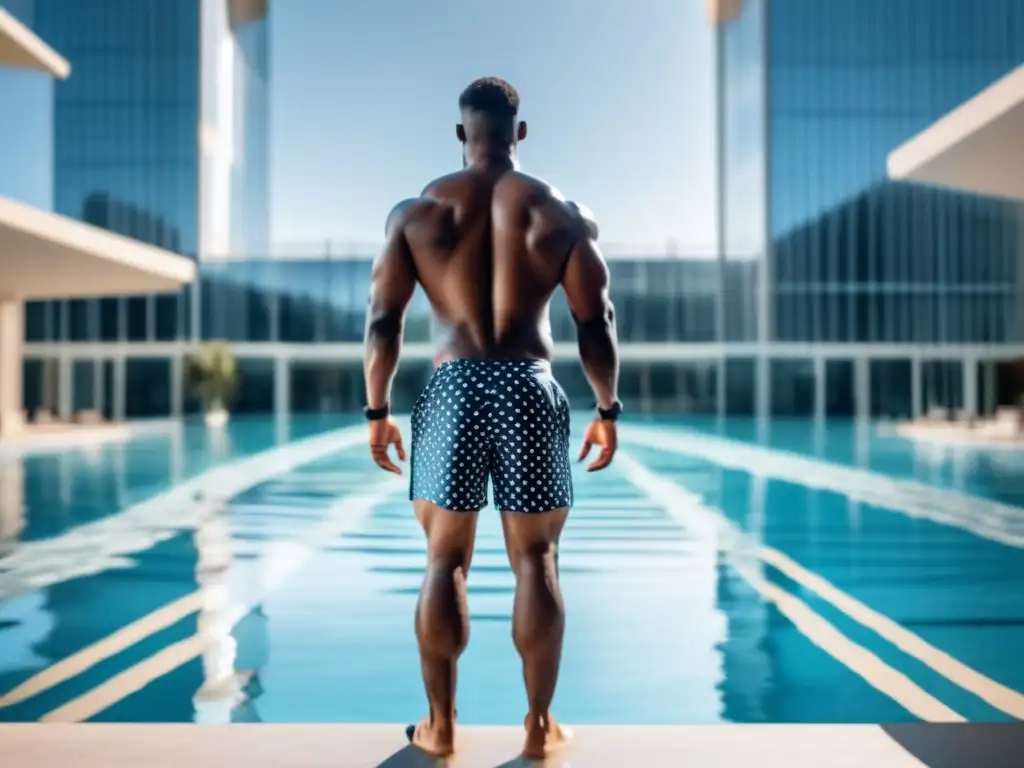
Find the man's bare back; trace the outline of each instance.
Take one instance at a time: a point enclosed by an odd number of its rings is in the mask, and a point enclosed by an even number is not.
[[[594,444],[602,449],[587,470],[597,471],[610,465],[616,449],[618,358],[608,270],[596,243],[597,228],[591,216],[545,183],[517,170],[516,146],[526,135],[526,124],[517,120],[518,96],[508,83],[487,77],[470,85],[459,99],[463,122],[456,127],[467,167],[430,183],[420,197],[402,202],[388,215],[385,246],[374,264],[366,329],[365,372],[371,455],[379,467],[401,474],[387,452],[394,445],[400,461],[406,459],[401,433],[389,410],[389,394],[399,358],[405,314],[417,285],[423,286],[436,318],[437,368],[413,410],[410,498],[428,539],[427,563],[415,621],[430,715],[408,731],[411,742],[434,757],[454,752],[456,664],[468,640],[465,582],[473,552],[477,513],[488,504],[488,485],[502,518],[510,564],[516,579],[512,637],[522,660],[528,703],[523,754],[540,759],[569,742],[570,732],[553,721],[550,710],[560,662],[565,617],[558,585],[557,545],[574,496],[569,456],[570,401],[553,376],[549,304],[554,290],[561,284],[576,324],[580,358],[597,400],[598,414],[585,432],[581,462]]]
[[[431,305],[439,332],[437,362],[462,358],[551,360],[552,350],[549,310],[551,296],[562,280],[573,248],[596,228],[585,213],[544,182],[512,168],[470,168],[438,179],[428,184],[420,198],[400,203],[390,219],[406,241],[417,277]]]

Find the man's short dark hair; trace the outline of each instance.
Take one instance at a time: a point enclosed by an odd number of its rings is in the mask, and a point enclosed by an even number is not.
[[[484,77],[474,81],[462,92],[459,98],[459,107],[463,110],[467,110],[495,118],[513,118],[517,116],[520,104],[519,96],[515,88],[505,80],[495,77]]]

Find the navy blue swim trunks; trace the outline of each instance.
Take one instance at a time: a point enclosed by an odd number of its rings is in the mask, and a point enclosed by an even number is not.
[[[569,457],[569,402],[564,392],[552,376],[550,364],[540,361],[458,359],[440,365],[414,407],[412,415],[411,474],[410,498],[427,500],[443,508],[460,511],[479,510],[487,506],[488,478],[492,481],[494,505],[502,511],[536,513],[571,506],[573,494]]]

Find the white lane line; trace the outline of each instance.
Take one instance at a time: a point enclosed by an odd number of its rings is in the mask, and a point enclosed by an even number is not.
[[[620,440],[681,455],[697,457],[724,467],[743,471],[755,476],[781,480],[805,487],[834,491],[856,501],[944,525],[959,528],[977,536],[1018,548],[1024,548],[1024,509],[908,480],[900,480],[881,474],[844,466],[685,430],[676,430],[671,434],[645,427],[624,424],[620,431]]]
[[[75,578],[107,571],[114,564],[131,566],[131,561],[123,558],[146,550],[182,532],[196,527],[208,513],[211,503],[218,504],[276,475],[335,452],[354,447],[365,440],[365,427],[357,426],[334,431],[266,451],[210,470],[167,491],[93,523],[82,525],[54,538],[20,544],[13,552],[0,559],[0,599],[33,589],[43,588]],[[207,498],[196,501],[197,493]]]
[[[363,494],[342,499],[335,503],[323,522],[310,528],[295,540],[282,542],[268,548],[268,553],[262,560],[253,562],[261,570],[262,581],[250,595],[225,599],[226,590],[223,585],[213,585],[200,591],[203,597],[205,620],[200,622],[200,633],[167,647],[43,716],[40,722],[83,722],[143,688],[153,681],[212,649],[217,653],[234,645],[230,633],[238,623],[304,565],[313,554],[332,542],[339,536],[361,524],[377,505],[407,486],[403,478],[389,478]],[[226,671],[234,672],[232,665]]]
[[[784,554],[769,547],[761,546],[756,553],[761,559],[803,586],[811,590],[855,621],[872,630],[907,654],[915,658],[962,688],[981,698],[993,707],[1015,718],[1024,720],[1024,695],[984,675],[930,644],[894,621],[840,590],[824,578],[808,570]]]
[[[0,708],[9,707],[20,703],[78,675],[102,661],[113,656],[140,641],[198,611],[203,606],[202,595],[198,592],[193,592],[158,609],[123,627],[99,641],[46,668],[0,697]]]
[[[962,722],[966,719],[920,687],[904,674],[887,664],[875,654],[849,639],[801,600],[771,583],[761,575],[751,561],[752,548],[750,540],[720,513],[705,506],[700,499],[673,482],[649,470],[622,450],[616,455],[616,465],[621,473],[658,503],[686,529],[703,534],[729,556],[736,571],[765,601],[770,602],[808,639],[874,687],[920,719],[930,722]]]
[[[72,678],[154,634],[201,610],[205,604],[204,590],[200,589],[162,606],[107,636],[42,670],[0,697],[0,709],[16,705]],[[252,549],[258,554],[266,549],[271,538],[285,539],[294,533],[294,519],[288,526],[274,525],[275,536],[271,534],[270,526],[261,527],[258,532],[267,536],[268,541],[264,541]],[[320,513],[313,519],[303,520],[311,525],[322,520],[329,512],[333,504],[321,499]],[[234,520],[230,526],[230,537],[245,531]],[[238,505],[231,504],[229,513],[232,518],[236,515]],[[267,507],[272,510],[281,510],[278,506]],[[255,509],[260,505],[249,505]]]

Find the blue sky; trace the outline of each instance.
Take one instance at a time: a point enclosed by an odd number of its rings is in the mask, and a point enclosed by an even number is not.
[[[461,167],[460,147],[454,135],[459,91],[482,74],[506,77],[519,89],[531,134],[521,148],[522,169],[541,176],[597,213],[604,243],[663,252],[666,240],[675,240],[681,253],[710,254],[714,249],[713,53],[711,33],[704,20],[704,3],[697,0],[524,0],[512,4],[489,0],[277,0],[272,3],[272,238],[280,251],[325,241],[379,243],[388,210],[396,201],[417,194],[429,179]],[[0,193],[43,207],[51,206],[52,184],[38,169],[50,166],[51,83],[40,74],[0,71],[0,92],[25,110],[0,110],[0,140],[23,151],[5,154]]]
[[[682,252],[710,253],[714,248],[713,55],[711,34],[704,20],[704,3],[694,0],[521,0],[515,3],[457,0],[279,0],[273,6],[273,240],[278,243],[307,243],[323,239],[378,242],[391,204],[418,193],[429,179],[460,167],[460,148],[454,136],[459,91],[475,77],[492,74],[507,78],[519,89],[530,134],[521,151],[523,169],[541,176],[595,211],[601,222],[604,242],[662,247],[667,238],[676,240]]]

